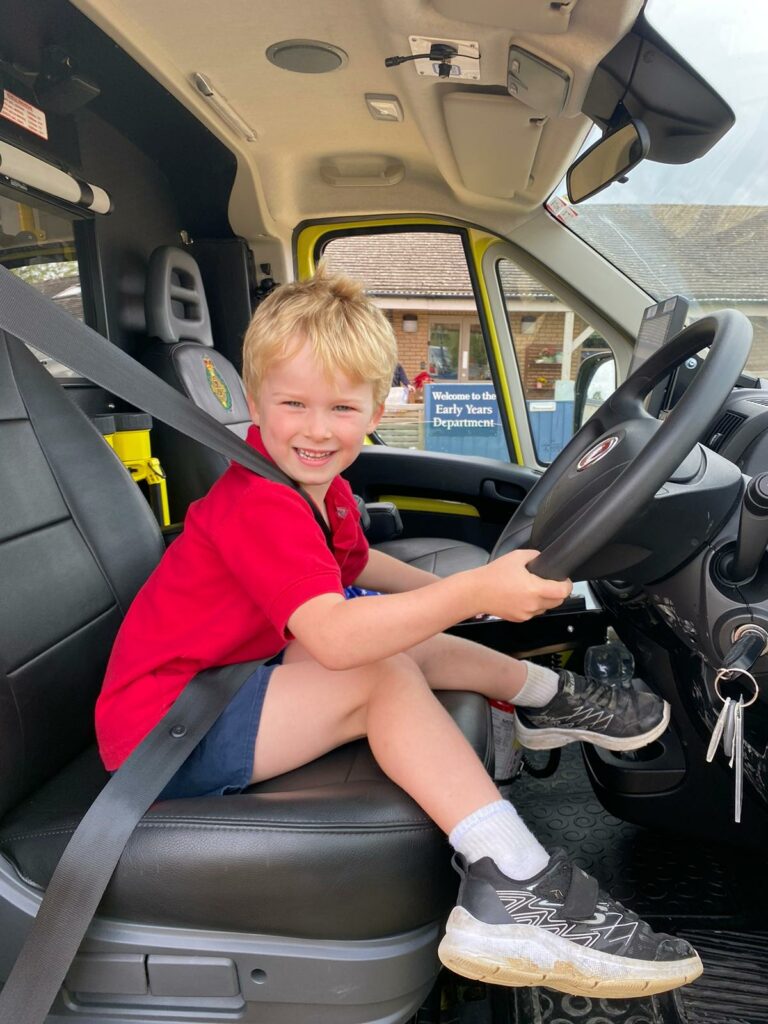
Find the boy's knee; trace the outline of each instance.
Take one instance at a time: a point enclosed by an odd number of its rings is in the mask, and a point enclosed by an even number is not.
[[[397,654],[378,662],[372,681],[373,687],[384,686],[391,690],[395,687],[407,688],[428,686],[426,678],[412,657],[407,654]]]

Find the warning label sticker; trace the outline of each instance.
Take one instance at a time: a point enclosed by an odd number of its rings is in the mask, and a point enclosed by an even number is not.
[[[2,90],[2,107],[0,107],[0,115],[10,121],[44,139],[48,140],[46,113],[7,90]]]
[[[572,206],[568,202],[564,197],[553,197],[545,204],[547,211],[559,220],[564,223],[579,216],[578,211]]]

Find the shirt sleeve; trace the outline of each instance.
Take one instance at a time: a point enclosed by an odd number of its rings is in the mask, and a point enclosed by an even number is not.
[[[210,538],[229,571],[278,632],[288,640],[287,623],[293,613],[308,600],[326,593],[343,594],[341,571],[306,500],[286,486],[255,478],[243,489],[241,501],[211,523]]]

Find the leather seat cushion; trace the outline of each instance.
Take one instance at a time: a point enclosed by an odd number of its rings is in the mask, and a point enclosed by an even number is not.
[[[488,550],[459,540],[425,537],[418,538],[400,538],[374,545],[377,549],[403,561],[443,577],[458,572],[486,565],[490,556]]]
[[[147,924],[254,932],[298,938],[354,940],[397,934],[437,920],[447,912],[455,887],[447,840],[420,808],[379,770],[365,741],[347,745],[297,770],[251,788],[242,795],[155,803],[134,832],[101,904],[99,915]],[[4,819],[0,833],[0,853],[11,859],[25,880],[44,888],[77,823],[107,778],[92,747]],[[487,702],[477,694],[446,692],[438,695],[488,767],[492,764],[492,736]]]

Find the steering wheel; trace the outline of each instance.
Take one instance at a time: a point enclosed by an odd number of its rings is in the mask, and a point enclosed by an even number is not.
[[[492,551],[492,559],[528,544],[542,552],[527,567],[541,577],[561,580],[573,576],[651,501],[663,484],[674,476],[718,412],[732,390],[746,362],[751,347],[752,327],[746,316],[734,310],[724,310],[694,322],[651,356],[614,392],[572,438],[520,504]],[[706,347],[710,351],[689,387],[663,423],[648,414],[642,402],[654,387],[684,361]],[[687,472],[680,479],[690,480],[696,472]]]

